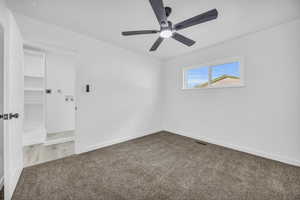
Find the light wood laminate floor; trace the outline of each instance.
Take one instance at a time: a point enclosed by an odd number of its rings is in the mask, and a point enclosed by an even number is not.
[[[72,155],[75,153],[74,145],[74,141],[70,141],[72,142],[60,143],[62,144],[48,145],[48,146],[41,144],[29,146],[24,147],[23,150],[24,163],[24,167],[32,166],[38,164],[44,163],[50,161],[55,160]]]

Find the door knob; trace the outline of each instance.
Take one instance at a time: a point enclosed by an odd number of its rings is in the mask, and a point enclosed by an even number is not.
[[[9,119],[16,118],[16,119],[19,118],[19,113],[14,113],[16,114],[10,113],[9,115]]]

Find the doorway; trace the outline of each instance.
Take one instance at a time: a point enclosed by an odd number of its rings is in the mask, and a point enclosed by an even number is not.
[[[24,167],[28,167],[69,156],[75,154],[75,112],[76,106],[75,87],[76,64],[74,61],[74,56],[61,53],[58,49],[51,48],[45,45],[27,42],[24,46],[24,98],[23,155]]]

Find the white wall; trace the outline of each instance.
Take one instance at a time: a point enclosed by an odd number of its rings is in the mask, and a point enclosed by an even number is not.
[[[51,93],[46,95],[46,103],[47,109],[46,125],[47,133],[55,133],[67,131],[71,131],[75,130],[75,100],[73,101],[70,100],[66,101],[66,98],[71,99],[67,96],[75,97],[76,89],[76,57],[75,55],[66,55],[58,54],[47,52],[46,57],[47,57],[46,62],[46,88],[51,89]]]
[[[163,78],[165,86],[164,91],[165,96],[164,101],[165,106],[163,127],[166,130],[234,148],[290,163],[300,165],[300,77],[300,19],[289,23],[233,40],[180,57],[168,61],[163,68]],[[242,88],[212,89],[195,90],[187,91],[182,90],[182,67],[190,66],[229,57],[244,56],[245,60],[245,66],[246,86]]]
[[[160,106],[160,62],[151,58],[131,52],[104,42],[100,41],[50,25],[45,24],[25,17],[20,15],[16,15],[17,21],[20,27],[25,40],[30,40],[47,43],[74,49],[79,53],[77,57],[80,65],[77,72],[77,102],[78,106],[77,117],[77,151],[80,152],[90,150],[104,145],[147,134],[161,130]],[[83,89],[85,83],[91,83],[95,90],[90,94],[84,94]]]

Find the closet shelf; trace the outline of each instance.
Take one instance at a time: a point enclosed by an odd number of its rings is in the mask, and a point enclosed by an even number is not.
[[[29,78],[45,78],[44,75],[40,75],[30,74],[25,74],[24,77]]]
[[[43,52],[35,51],[24,48],[25,61],[24,66],[24,103],[25,111],[24,109],[23,140],[23,144],[24,146],[44,143],[46,139],[45,116],[45,80],[46,82],[45,73],[45,53]]]
[[[23,104],[28,105],[43,105],[43,102],[26,102]]]
[[[25,130],[24,131],[23,142],[23,146],[28,146],[32,145],[41,144],[45,142],[46,140],[46,130],[44,128],[40,127],[35,127],[37,128],[33,128]]]
[[[45,90],[42,88],[24,88],[25,91],[29,91],[38,92],[42,92]]]

